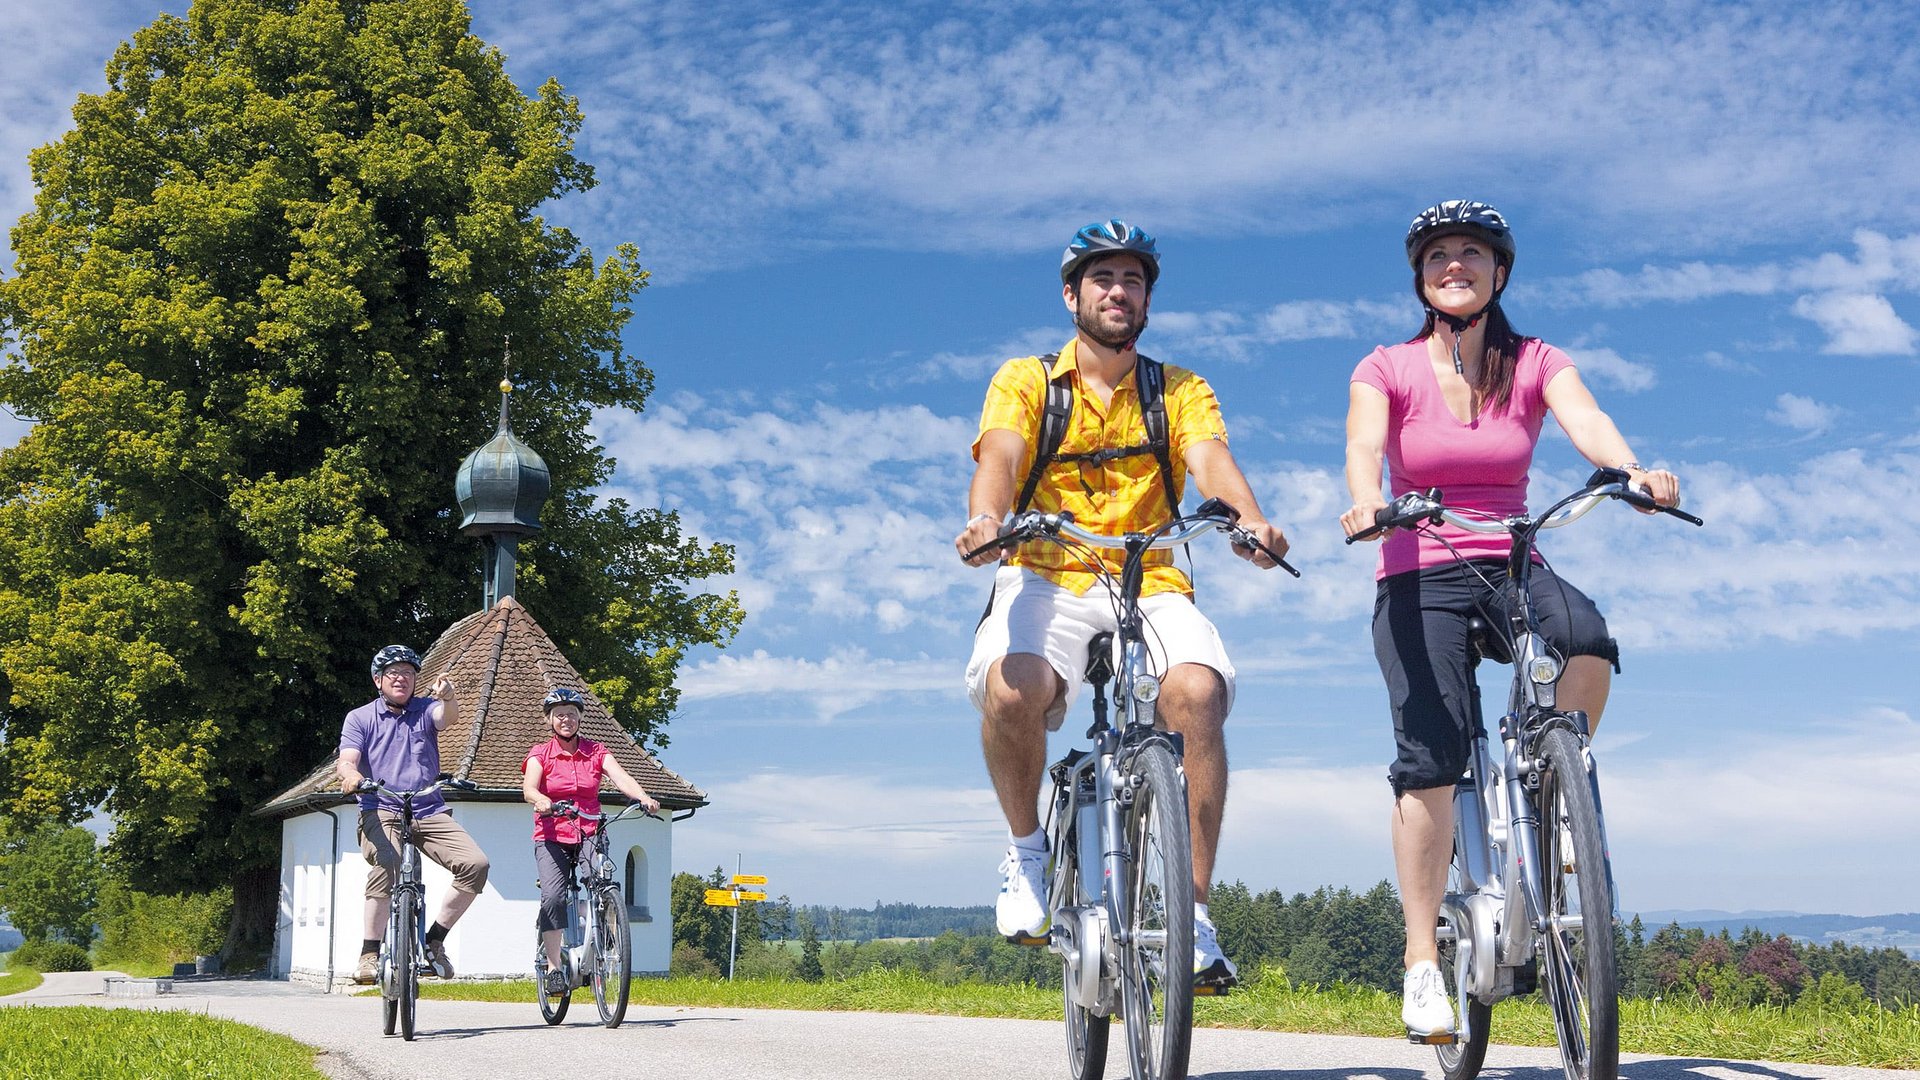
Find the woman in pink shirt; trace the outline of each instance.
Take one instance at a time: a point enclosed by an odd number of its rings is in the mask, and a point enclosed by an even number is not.
[[[1377,349],[1357,366],[1351,381],[1345,473],[1353,505],[1339,520],[1348,536],[1370,527],[1386,502],[1382,495],[1383,461],[1390,471],[1393,495],[1439,486],[1448,502],[1502,516],[1525,512],[1529,469],[1545,415],[1551,411],[1577,451],[1596,466],[1623,468],[1662,505],[1678,503],[1678,479],[1669,471],[1644,469],[1562,351],[1512,330],[1499,303],[1515,258],[1513,237],[1503,217],[1487,204],[1455,199],[1422,211],[1408,231],[1405,247],[1426,317],[1419,334],[1406,343]],[[1467,765],[1473,688],[1468,668],[1467,620],[1478,612],[1501,617],[1505,607],[1487,583],[1502,580],[1507,537],[1484,536],[1443,524],[1433,530],[1480,568],[1480,575],[1458,562],[1439,539],[1406,531],[1393,531],[1383,543],[1373,627],[1376,654],[1389,688],[1398,753],[1389,773],[1396,797],[1391,829],[1407,937],[1403,1019],[1412,1034],[1452,1030],[1454,1014],[1438,970],[1435,929],[1452,849],[1453,789]],[[1588,598],[1540,565],[1531,578],[1543,634],[1568,661],[1557,692],[1562,709],[1585,711],[1597,727],[1619,656],[1602,617]]]
[[[655,813],[659,806],[601,744],[579,736],[584,698],[578,691],[558,687],[545,696],[543,707],[553,738],[530,749],[523,766],[523,797],[536,811],[533,837],[541,900],[537,923],[548,964],[546,994],[564,994],[568,989],[560,955],[563,928],[566,924],[569,874],[585,840],[592,835],[594,824],[571,818],[549,816],[555,801],[569,800],[584,814],[598,814],[601,809],[599,798],[603,777],[630,800]]]

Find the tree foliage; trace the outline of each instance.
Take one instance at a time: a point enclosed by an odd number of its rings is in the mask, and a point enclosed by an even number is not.
[[[31,156],[37,200],[12,233],[16,272],[0,283],[0,402],[37,424],[0,458],[0,793],[10,814],[71,819],[102,803],[115,815],[114,854],[143,889],[202,889],[271,862],[272,830],[244,813],[327,756],[344,710],[370,697],[365,658],[387,641],[424,645],[479,603],[479,544],[458,535],[450,504],[457,461],[490,435],[504,339],[512,338],[515,430],[547,460],[555,484],[542,533],[524,542],[519,594],[628,728],[657,743],[676,704],[673,673],[688,646],[729,641],[742,615],[734,596],[697,593],[698,580],[731,570],[731,550],[684,536],[675,515],[593,498],[613,465],[586,429],[593,408],[642,409],[652,377],[619,343],[645,274],[631,245],[598,263],[573,235],[535,214],[542,202],[591,187],[593,171],[573,154],[580,109],[551,79],[527,95],[506,75],[501,54],[472,35],[460,0],[195,0],[185,19],[164,14],[121,47],[106,67],[106,91],[79,99],[71,132]]]
[[[47,823],[6,844],[0,852],[0,909],[29,942],[67,942],[84,949],[94,941],[94,914],[103,878],[103,864],[93,832],[83,828]]]

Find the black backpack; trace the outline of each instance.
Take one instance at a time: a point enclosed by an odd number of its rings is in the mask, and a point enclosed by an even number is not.
[[[1130,447],[1106,448],[1084,453],[1061,455],[1058,451],[1068,429],[1073,406],[1070,371],[1056,378],[1047,376],[1059,353],[1037,358],[1047,379],[1047,395],[1033,462],[1012,512],[1017,514],[1027,509],[1046,467],[1055,461],[1103,463],[1112,460],[1151,452],[1156,457],[1171,513],[1179,515],[1180,496],[1171,462],[1169,428],[1164,398],[1164,365],[1143,355],[1138,356],[1135,370],[1136,388],[1149,441]]]

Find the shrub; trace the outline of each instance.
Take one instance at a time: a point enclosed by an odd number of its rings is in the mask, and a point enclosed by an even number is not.
[[[11,955],[10,961],[13,965],[32,968],[44,972],[65,972],[94,970],[87,949],[75,943],[60,941],[39,941],[29,940]]]
[[[104,963],[132,965],[166,965],[217,953],[224,940],[232,906],[232,891],[227,887],[203,894],[169,895],[146,894],[130,889],[123,882],[111,881],[102,889],[98,911],[101,927],[99,953]]]

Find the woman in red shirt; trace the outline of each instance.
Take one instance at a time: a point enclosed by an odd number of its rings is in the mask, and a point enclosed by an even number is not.
[[[556,688],[545,697],[543,707],[553,738],[531,748],[523,765],[523,797],[536,811],[533,837],[541,898],[537,925],[548,963],[546,993],[559,994],[568,991],[560,954],[563,929],[567,920],[567,887],[570,869],[579,855],[583,841],[592,835],[594,824],[569,817],[548,816],[556,800],[570,800],[583,815],[600,813],[599,795],[603,779],[649,812],[658,812],[659,805],[600,743],[579,736],[584,696],[569,688]]]

